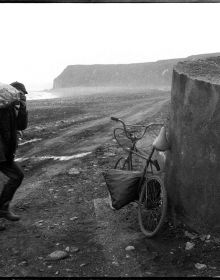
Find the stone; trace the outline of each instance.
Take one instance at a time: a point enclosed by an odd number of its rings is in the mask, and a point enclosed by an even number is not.
[[[68,173],[70,175],[76,175],[80,174],[80,170],[76,168],[71,168]]]
[[[57,250],[53,252],[49,255],[48,254],[47,260],[60,260],[68,257],[69,256],[67,252],[65,251]]]
[[[80,249],[78,247],[72,246],[70,248],[70,252],[73,253],[75,253],[79,251]]]
[[[220,238],[216,237],[213,238],[214,243],[219,244],[220,244]]]
[[[14,255],[18,255],[20,251],[14,248],[12,248],[12,251]]]
[[[158,252],[151,252],[153,253],[150,252],[146,255],[145,260],[148,261],[153,260],[157,258],[159,256]],[[174,252],[172,251],[170,251],[170,254],[174,254]]]
[[[144,273],[150,276],[154,274],[153,273],[148,271],[145,271]]]
[[[200,236],[200,240],[203,241],[205,241],[207,236],[204,234]]]
[[[104,155],[107,157],[112,157],[116,155],[114,153],[106,152]]]
[[[216,270],[218,268],[214,266],[209,266],[209,269]]]
[[[127,251],[135,250],[135,247],[133,246],[128,246],[124,249]]]
[[[195,266],[198,270],[202,270],[207,268],[207,265],[199,263],[196,263]]]
[[[190,242],[186,242],[185,250],[190,250],[196,245],[194,243]]]
[[[185,231],[184,234],[187,238],[188,237],[193,240],[194,239],[198,238],[198,235],[197,234],[193,234],[187,231]]]
[[[211,236],[209,233],[206,237],[207,240],[209,240]]]
[[[73,221],[79,218],[75,216],[76,217],[71,217],[70,220]]]
[[[26,266],[28,265],[28,262],[27,261],[23,261],[21,262],[17,265]]]

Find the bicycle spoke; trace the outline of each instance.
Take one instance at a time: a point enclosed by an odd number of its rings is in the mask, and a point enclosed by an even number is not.
[[[152,231],[156,228],[157,222],[156,223],[154,216],[153,218],[152,211],[148,216],[147,218],[148,222],[147,220],[147,225],[149,230]]]
[[[158,215],[155,215],[155,212],[152,210],[146,210],[143,212],[147,215],[144,217],[143,216],[143,220],[146,220],[146,226],[149,230],[153,231],[156,227],[158,222]]]

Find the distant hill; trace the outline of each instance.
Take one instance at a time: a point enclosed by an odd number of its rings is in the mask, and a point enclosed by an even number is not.
[[[123,64],[106,64],[84,65],[71,65],[67,66],[64,70],[59,76],[54,79],[53,89],[65,88],[80,87],[133,87],[160,88],[171,88],[171,83],[173,67],[176,64],[180,61],[188,60],[192,60],[212,56],[220,56],[220,53],[213,53],[211,54],[203,54],[190,56],[186,58],[171,59],[167,60],[162,60],[154,62],[141,63]]]

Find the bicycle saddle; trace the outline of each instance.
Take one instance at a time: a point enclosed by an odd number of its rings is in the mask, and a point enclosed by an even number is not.
[[[153,147],[157,150],[160,151],[164,151],[169,149],[169,144],[166,136],[166,132],[165,127],[162,127],[159,134],[156,138],[153,143]]]

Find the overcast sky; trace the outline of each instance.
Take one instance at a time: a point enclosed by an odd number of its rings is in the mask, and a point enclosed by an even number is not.
[[[220,3],[174,3],[159,3],[151,4],[147,3],[99,4],[79,3],[25,4],[0,4],[1,15],[0,20],[0,82],[9,83],[16,80],[24,83],[28,90],[38,90],[52,87],[53,79],[61,73],[67,65],[82,64],[109,64],[143,62],[155,61],[160,59],[177,58],[184,57],[195,54],[219,52],[220,48],[219,28],[220,24]]]

